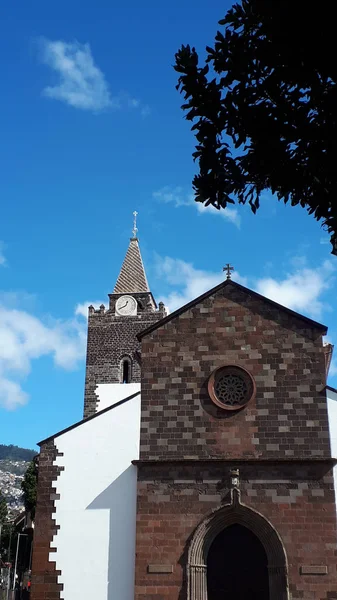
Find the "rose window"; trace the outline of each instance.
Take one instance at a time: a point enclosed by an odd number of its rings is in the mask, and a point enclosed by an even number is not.
[[[209,380],[208,388],[210,396],[214,403],[223,408],[229,410],[238,410],[247,404],[255,396],[255,384],[251,375],[244,369],[235,365],[228,365],[216,369],[212,374]]]

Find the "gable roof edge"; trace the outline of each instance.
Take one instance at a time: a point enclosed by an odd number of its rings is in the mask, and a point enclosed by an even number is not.
[[[280,310],[284,311],[292,316],[305,322],[313,328],[321,329],[324,336],[327,332],[327,326],[315,321],[272,300],[232,280],[226,280],[196,298],[178,309],[166,317],[163,318],[137,334],[137,339],[140,341],[146,336],[185,312],[221,289],[230,285],[234,285],[246,293],[248,293]]]

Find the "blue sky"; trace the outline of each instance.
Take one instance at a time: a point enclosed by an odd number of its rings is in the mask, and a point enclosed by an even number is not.
[[[156,300],[164,299],[172,310],[222,280],[222,265],[232,261],[238,281],[328,325],[330,341],[337,339],[336,309],[337,259],[331,256],[327,233],[300,208],[285,207],[266,195],[257,217],[245,206],[220,213],[192,204],[191,182],[195,169],[191,156],[195,141],[179,107],[183,100],[175,90],[174,53],[182,43],[189,43],[201,50],[212,41],[218,22],[231,3],[184,0],[164,4],[153,1],[121,3],[60,0],[55,3],[19,1],[2,8],[2,35],[0,41],[0,62],[2,85],[0,120],[1,202],[0,239],[0,443],[12,443],[28,447],[82,417],[86,332],[86,306],[92,302],[105,302],[115,283],[132,228],[132,211],[137,210],[140,243],[148,277]],[[337,360],[332,365],[330,385],[337,385]]]

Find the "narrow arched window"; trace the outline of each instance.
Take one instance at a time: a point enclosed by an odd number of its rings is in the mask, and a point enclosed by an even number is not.
[[[120,377],[121,383],[130,383],[132,375],[131,370],[131,361],[130,357],[123,357],[121,361],[120,372]]]

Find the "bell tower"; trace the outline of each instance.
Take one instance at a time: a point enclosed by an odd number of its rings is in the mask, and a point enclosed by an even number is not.
[[[99,410],[96,390],[98,384],[120,383],[140,383],[141,377],[141,361],[140,344],[136,337],[138,333],[156,322],[166,315],[164,306],[161,302],[158,308],[149,287],[140,251],[137,234],[136,219],[137,214],[134,213],[134,224],[133,233],[116,283],[113,291],[109,296],[109,304],[108,309],[103,305],[96,311],[93,306],[89,306],[88,313],[88,329],[84,409],[84,417],[89,417]]]

